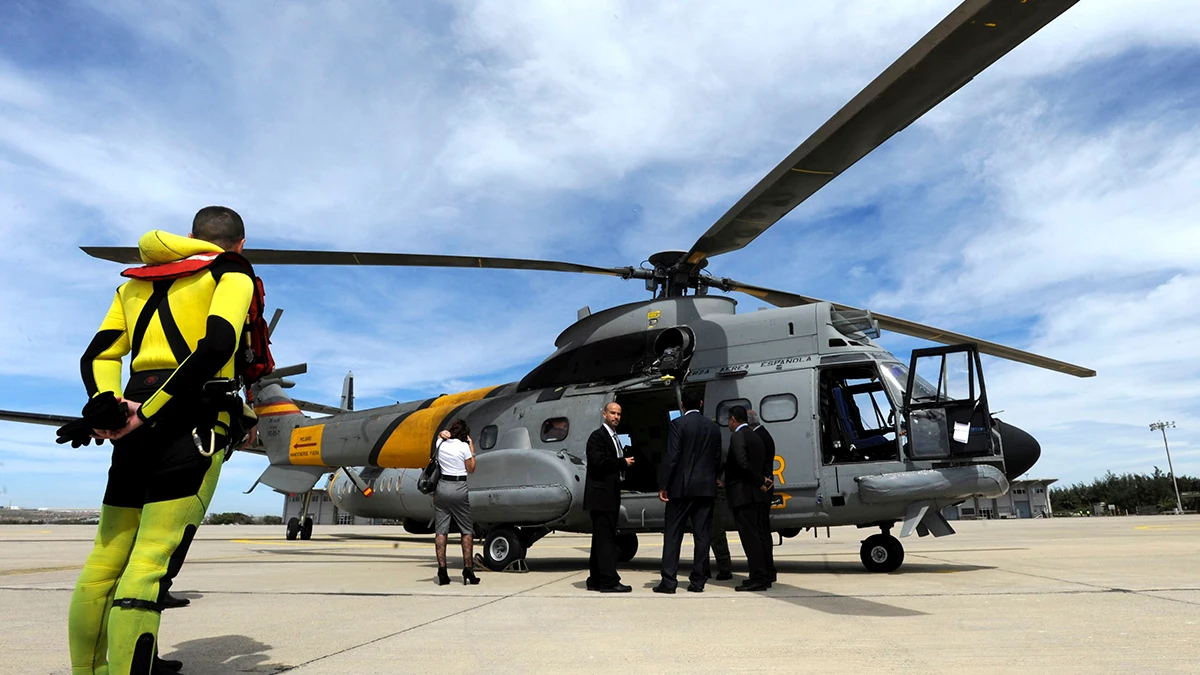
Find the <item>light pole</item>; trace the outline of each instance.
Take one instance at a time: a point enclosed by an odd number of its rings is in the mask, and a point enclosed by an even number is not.
[[[1177,500],[1177,513],[1182,515],[1183,511],[1180,495],[1175,477],[1171,460],[1165,432],[1165,428],[1175,428],[1174,421],[1166,422],[1160,421],[1149,425],[1151,430],[1159,430],[1162,434],[1166,451],[1170,473]]]

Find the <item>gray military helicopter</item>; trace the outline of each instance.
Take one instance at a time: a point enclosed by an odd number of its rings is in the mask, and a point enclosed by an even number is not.
[[[812,194],[1074,4],[1074,0],[966,0],[864,89],[735,204],[686,251],[665,251],[649,256],[650,267],[601,267],[558,261],[393,253],[268,250],[244,251],[255,265],[361,265],[484,268],[586,273],[641,280],[654,297],[592,313],[585,307],[555,342],[555,351],[518,382],[367,410],[354,410],[350,379],[340,408],[291,400],[285,390],[304,365],[280,369],[254,387],[253,400],[260,419],[256,447],[271,462],[258,481],[286,494],[305,495],[303,513],[288,524],[288,538],[310,538],[309,494],[323,476],[335,470],[327,490],[339,507],[358,515],[402,520],[412,532],[427,532],[432,500],[415,489],[418,472],[429,461],[437,433],[462,417],[476,433],[477,468],[468,481],[473,516],[486,537],[482,557],[493,570],[522,565],[529,547],[551,531],[587,532],[591,522],[582,507],[586,436],[598,425],[601,406],[615,399],[625,411],[618,433],[628,434],[636,463],[626,475],[619,525],[622,561],[634,557],[639,533],[662,531],[665,505],[657,498],[656,470],[665,451],[668,423],[684,389],[702,390],[706,414],[723,424],[734,404],[756,409],[776,441],[771,530],[793,537],[805,528],[851,525],[880,530],[862,541],[860,557],[867,570],[890,573],[903,563],[904,547],[892,533],[943,536],[955,533],[940,511],[969,497],[998,497],[1039,459],[1041,446],[1027,433],[992,416],[979,355],[987,354],[1080,377],[1095,376],[1092,370],[945,330],[833,302],[714,276],[706,270],[712,257],[743,248]],[[882,328],[944,344],[914,351],[907,365],[874,342]],[[709,291],[745,292],[777,308],[737,315],[735,300]],[[136,264],[135,249],[84,247],[91,256]]]

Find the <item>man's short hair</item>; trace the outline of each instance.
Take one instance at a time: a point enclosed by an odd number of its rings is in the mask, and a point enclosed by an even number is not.
[[[761,423],[758,414],[752,409],[747,409],[747,417],[746,422],[751,426],[759,426]]]
[[[620,404],[615,401],[611,401],[606,403],[602,407],[602,412],[608,412],[609,406],[616,405],[620,408]]]
[[[193,238],[210,242],[228,250],[245,238],[245,231],[244,224],[240,216],[232,209],[221,206],[208,206],[199,210],[193,219],[192,234]]]
[[[703,395],[701,391],[697,389],[692,389],[688,390],[684,390],[681,397],[683,406],[686,410],[699,410],[703,404]]]
[[[745,423],[747,420],[747,409],[743,406],[737,405],[731,407],[729,410],[729,414],[730,418],[739,423]]]

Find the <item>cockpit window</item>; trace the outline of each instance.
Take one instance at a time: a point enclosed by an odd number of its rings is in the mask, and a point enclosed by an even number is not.
[[[883,377],[882,378],[892,392],[896,401],[903,401],[908,379],[908,368],[897,362],[886,362],[879,364]],[[936,388],[918,374],[914,382],[914,400],[925,398],[935,399],[937,395]]]

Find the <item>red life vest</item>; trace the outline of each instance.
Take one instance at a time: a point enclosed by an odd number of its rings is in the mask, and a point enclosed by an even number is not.
[[[270,350],[269,327],[265,318],[265,290],[262,280],[254,274],[253,266],[240,254],[233,252],[213,252],[193,255],[174,262],[129,268],[121,273],[123,277],[148,281],[174,280],[191,276],[211,267],[220,260],[227,260],[237,263],[254,282],[254,289],[238,351],[235,357],[235,372],[243,386],[249,386],[272,372],[275,366]]]

